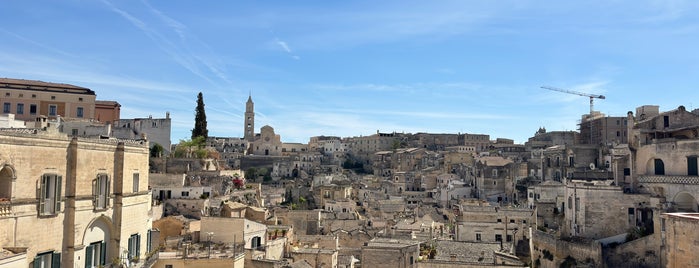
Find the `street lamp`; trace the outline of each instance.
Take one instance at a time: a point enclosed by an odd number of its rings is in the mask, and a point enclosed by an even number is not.
[[[208,256],[206,257],[210,258],[211,252],[211,240],[214,235],[214,232],[207,232],[208,240]]]

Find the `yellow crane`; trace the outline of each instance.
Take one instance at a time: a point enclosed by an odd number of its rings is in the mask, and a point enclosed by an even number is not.
[[[592,115],[593,111],[593,99],[596,98],[601,99],[605,99],[606,97],[602,95],[591,94],[580,92],[569,90],[554,87],[548,86],[541,86],[541,88],[550,90],[555,91],[571,94],[582,96],[589,97],[590,103],[590,115]]]

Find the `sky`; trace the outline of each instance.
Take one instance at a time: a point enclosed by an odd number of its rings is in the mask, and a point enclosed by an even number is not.
[[[72,84],[95,90],[98,99],[119,101],[122,118],[164,118],[167,111],[172,117],[172,142],[191,137],[198,91],[203,93],[210,136],[242,137],[245,102],[250,94],[255,104],[257,133],[262,126],[271,125],[284,141],[307,143],[311,136],[364,136],[382,132],[474,133],[512,139],[522,144],[542,126],[549,131],[577,130],[577,121],[590,110],[588,97],[541,89],[542,85],[607,96],[595,102],[595,109],[611,116],[621,116],[641,105],[659,105],[662,112],[683,105],[690,110],[699,108],[699,1],[467,1],[167,1],[65,0],[61,1],[2,1],[0,11],[0,77],[25,79]]]

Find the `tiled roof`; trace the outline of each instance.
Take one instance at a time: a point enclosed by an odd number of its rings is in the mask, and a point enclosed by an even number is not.
[[[53,83],[34,80],[15,79],[9,78],[0,78],[0,88],[5,89],[25,90],[38,91],[60,92],[78,94],[95,95],[95,92],[88,88],[80,87],[74,85],[58,83]]]

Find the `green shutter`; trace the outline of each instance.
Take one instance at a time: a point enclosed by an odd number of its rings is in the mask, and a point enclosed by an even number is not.
[[[147,230],[147,242],[146,247],[147,253],[150,253],[151,249],[151,230],[149,230],[151,229]]]
[[[52,260],[52,264],[51,268],[60,268],[61,266],[61,253],[53,253]]]
[[[62,180],[62,176],[60,176],[56,175],[55,178],[56,183],[55,192],[55,198],[54,196],[55,202],[55,212],[57,212],[61,211],[61,199],[62,201],[61,194]]]
[[[92,257],[93,245],[88,245],[86,248],[85,266],[85,268],[89,268],[92,267]]]
[[[110,203],[110,191],[111,181],[108,176],[105,175],[106,191],[104,196],[105,200],[105,208],[109,207]]]
[[[140,234],[137,234],[136,237],[136,257],[137,255],[140,259]]]
[[[46,183],[47,181],[47,176],[43,175],[40,180],[38,194],[39,201],[38,206],[38,212],[39,216],[44,214],[45,202],[45,194],[47,187]]]
[[[101,265],[105,265],[106,253],[106,242],[102,242],[101,245],[100,263]]]
[[[40,268],[41,266],[41,258],[38,256],[34,258],[33,263],[33,268]]]
[[[130,236],[128,240],[128,257],[129,259],[133,258],[134,254],[133,243],[133,236]]]
[[[97,208],[98,188],[97,184],[98,180],[96,179],[95,178],[92,182],[92,187],[93,203],[93,207],[96,208]]]

